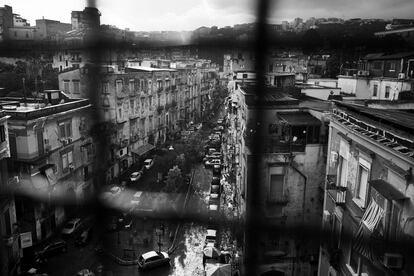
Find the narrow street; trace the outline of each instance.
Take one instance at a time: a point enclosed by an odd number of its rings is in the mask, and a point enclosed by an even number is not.
[[[101,236],[95,235],[88,245],[82,248],[75,247],[73,239],[68,241],[68,252],[52,257],[48,261],[46,272],[50,275],[60,275],[64,276],[74,275],[82,269],[87,268],[95,272],[102,270],[97,275],[195,275],[204,275],[203,262],[203,251],[208,221],[208,215],[207,211],[212,175],[211,170],[206,169],[202,163],[194,164],[194,176],[187,203],[183,216],[199,218],[199,222],[185,223],[178,228],[178,224],[171,222],[165,222],[143,217],[134,217],[132,226],[127,229],[121,227],[113,232],[103,228]],[[120,181],[127,181],[127,188],[117,196],[115,208],[125,210],[137,191],[142,192],[138,207],[144,209],[158,201],[153,198],[160,195],[163,184],[157,182],[157,170],[155,166],[148,171],[136,182],[129,182],[129,174],[138,168],[132,167],[120,177]],[[144,253],[153,250],[170,251],[171,267],[163,267],[146,272],[140,271],[137,265],[121,265],[107,254],[97,254],[95,249],[103,244],[108,252],[120,258],[131,260]],[[156,232],[160,225],[164,226],[163,234],[158,236]],[[69,267],[63,275],[60,269],[64,265]],[[101,222],[100,227],[107,228],[107,222]],[[221,116],[222,111],[218,113],[215,117]],[[183,200],[178,200],[183,203],[185,194],[182,194]],[[176,154],[169,151],[167,154]],[[109,217],[115,215],[108,213]],[[174,237],[174,247],[172,242]],[[149,208],[148,212],[153,211]]]

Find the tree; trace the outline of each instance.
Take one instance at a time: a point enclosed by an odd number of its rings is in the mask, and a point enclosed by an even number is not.
[[[177,165],[175,166],[169,170],[166,181],[165,180],[166,186],[165,184],[164,190],[165,192],[174,193],[179,191],[184,182],[184,180],[180,169]]]

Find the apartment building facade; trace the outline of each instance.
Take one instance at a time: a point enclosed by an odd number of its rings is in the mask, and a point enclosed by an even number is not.
[[[226,143],[228,163],[230,167],[230,176],[233,176],[236,189],[235,198],[240,214],[244,218],[249,198],[249,183],[255,183],[260,195],[260,204],[258,212],[267,227],[258,233],[259,241],[259,275],[265,275],[271,271],[276,271],[282,275],[313,275],[317,270],[318,244],[311,241],[292,238],[281,234],[286,227],[299,228],[303,225],[318,227],[321,220],[322,203],[320,199],[320,187],[324,180],[323,169],[325,167],[326,139],[327,128],[325,127],[326,113],[322,111],[316,111],[300,106],[298,100],[289,96],[289,92],[294,83],[295,75],[290,75],[291,80],[286,80],[286,74],[280,74],[280,80],[275,80],[280,86],[266,87],[261,101],[257,100],[256,86],[242,85],[235,79],[235,87],[229,98],[227,108],[228,112],[227,119],[229,123],[228,138]],[[254,179],[253,167],[257,167],[259,179]],[[261,152],[256,152],[258,140],[261,144],[259,148]],[[259,122],[257,117],[260,112],[262,120]]]
[[[323,227],[326,239],[321,245],[319,265],[319,275],[413,275],[412,252],[412,243],[414,235],[413,194],[414,193],[412,168],[414,164],[413,127],[414,118],[412,114],[402,111],[369,108],[362,106],[337,102],[330,121],[330,125],[323,214]]]
[[[108,122],[116,127],[111,139],[111,159],[108,172],[108,180],[117,177],[134,163],[142,161],[142,157],[155,146],[163,144],[169,139],[173,139],[179,131],[184,130],[190,122],[200,121],[204,115],[208,114],[212,107],[213,94],[218,76],[209,69],[199,69],[195,67],[185,67],[176,69],[135,66],[127,62],[127,66],[122,68],[114,65],[100,66],[98,75],[99,79],[97,94],[99,100],[98,109],[104,122]],[[92,91],[91,73],[92,67],[85,66],[81,68],[66,71],[59,74],[59,88],[72,98],[84,98],[95,97],[88,91]]]
[[[28,248],[50,236],[53,232],[63,221],[71,209],[60,206],[55,203],[64,202],[75,205],[91,195],[94,189],[92,179],[94,163],[94,150],[92,138],[90,137],[89,130],[93,122],[90,113],[91,106],[88,100],[81,99],[71,100],[65,97],[58,91],[45,91],[45,98],[41,104],[38,99],[31,99],[1,98],[0,103],[2,108],[10,118],[8,124],[8,133],[11,157],[8,163],[9,179],[9,187],[15,194],[16,218],[20,233],[28,233],[33,242]]]
[[[17,275],[19,272],[20,248],[19,241],[19,234],[16,225],[16,211],[14,197],[11,193],[8,192],[9,185],[13,184],[13,178],[10,179],[10,176],[8,172],[8,164],[10,156],[9,140],[8,135],[8,117],[4,111],[0,111],[0,193],[1,191],[0,200],[0,234],[1,238],[0,247],[0,262],[2,266],[0,270],[2,275]]]
[[[338,86],[343,92],[355,95],[357,99],[385,100],[392,101],[403,99],[406,93],[413,95],[414,84],[414,52],[408,52],[406,53],[386,54],[380,53],[367,55],[360,62],[358,66],[358,70],[345,70],[345,74],[338,76]]]

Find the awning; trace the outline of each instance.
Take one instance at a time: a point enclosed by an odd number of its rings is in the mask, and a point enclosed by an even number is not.
[[[150,144],[145,144],[141,146],[136,149],[132,149],[131,152],[137,155],[141,156],[145,154],[151,150],[155,148],[156,147]]]
[[[374,230],[377,226],[379,222],[384,216],[384,211],[376,202],[373,198],[372,198],[370,203],[368,207],[365,211],[360,223],[360,225],[354,237],[352,246],[354,250],[361,254],[363,256],[370,260],[374,260],[374,251],[372,247],[373,243],[371,237]]]
[[[320,121],[309,113],[307,112],[290,112],[288,113],[279,113],[279,116],[281,120],[288,124],[292,126],[297,126],[302,125],[306,126],[313,125],[321,125],[321,121]]]
[[[375,179],[377,180],[373,180],[369,181],[371,187],[375,189],[379,193],[386,198],[390,200],[400,200],[407,199],[408,197],[404,195],[404,194],[391,184],[381,179]]]

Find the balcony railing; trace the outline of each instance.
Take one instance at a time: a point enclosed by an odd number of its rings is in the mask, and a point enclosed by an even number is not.
[[[287,205],[285,204],[289,203],[289,191],[284,191],[283,194],[280,195],[276,197],[268,197],[267,202],[266,200],[267,205]]]
[[[328,174],[326,177],[326,189],[329,190],[346,191],[346,187],[338,185],[337,184],[337,175]]]

